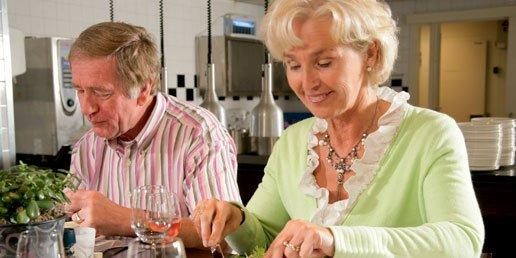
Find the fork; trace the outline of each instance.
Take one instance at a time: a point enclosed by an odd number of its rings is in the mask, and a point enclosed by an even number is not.
[[[225,258],[222,250],[220,244],[216,244],[218,245],[212,246],[211,245],[210,250],[213,258]]]

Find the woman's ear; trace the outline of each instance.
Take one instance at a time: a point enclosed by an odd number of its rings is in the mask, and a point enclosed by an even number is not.
[[[370,43],[366,52],[366,62],[365,62],[367,67],[374,67],[377,61],[379,53],[379,45],[378,41],[375,40],[371,43]]]

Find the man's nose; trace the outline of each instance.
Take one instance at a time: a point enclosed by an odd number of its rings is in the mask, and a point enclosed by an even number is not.
[[[84,115],[88,117],[98,112],[98,105],[94,99],[90,94],[85,93],[80,99],[81,108]]]

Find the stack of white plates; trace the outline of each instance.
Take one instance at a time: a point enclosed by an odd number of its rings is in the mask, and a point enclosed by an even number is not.
[[[500,145],[502,134],[502,126],[498,123],[483,123],[466,122],[462,123],[458,123],[458,125],[464,135],[469,159],[470,170],[474,171],[483,170],[497,170],[500,166],[501,145]]]
[[[516,119],[511,118],[497,117],[482,117],[478,118],[473,118],[471,122],[480,123],[500,123],[502,127],[501,152],[500,162],[500,166],[509,166],[514,165],[515,161],[515,150],[516,152],[515,141],[516,137],[515,133]]]

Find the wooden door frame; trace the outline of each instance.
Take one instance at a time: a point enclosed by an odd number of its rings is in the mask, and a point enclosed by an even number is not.
[[[430,25],[430,44],[429,85],[428,104],[430,108],[437,110],[439,105],[439,79],[440,59],[439,55],[440,51],[440,26],[442,23],[455,22],[466,22],[496,20],[508,19],[509,25],[507,48],[506,89],[506,115],[511,117],[516,116],[516,6],[510,6],[469,10],[412,14],[407,15],[406,22],[410,31],[409,72],[408,77],[413,103],[419,104],[419,80],[420,52],[420,36],[421,26],[426,25]]]

